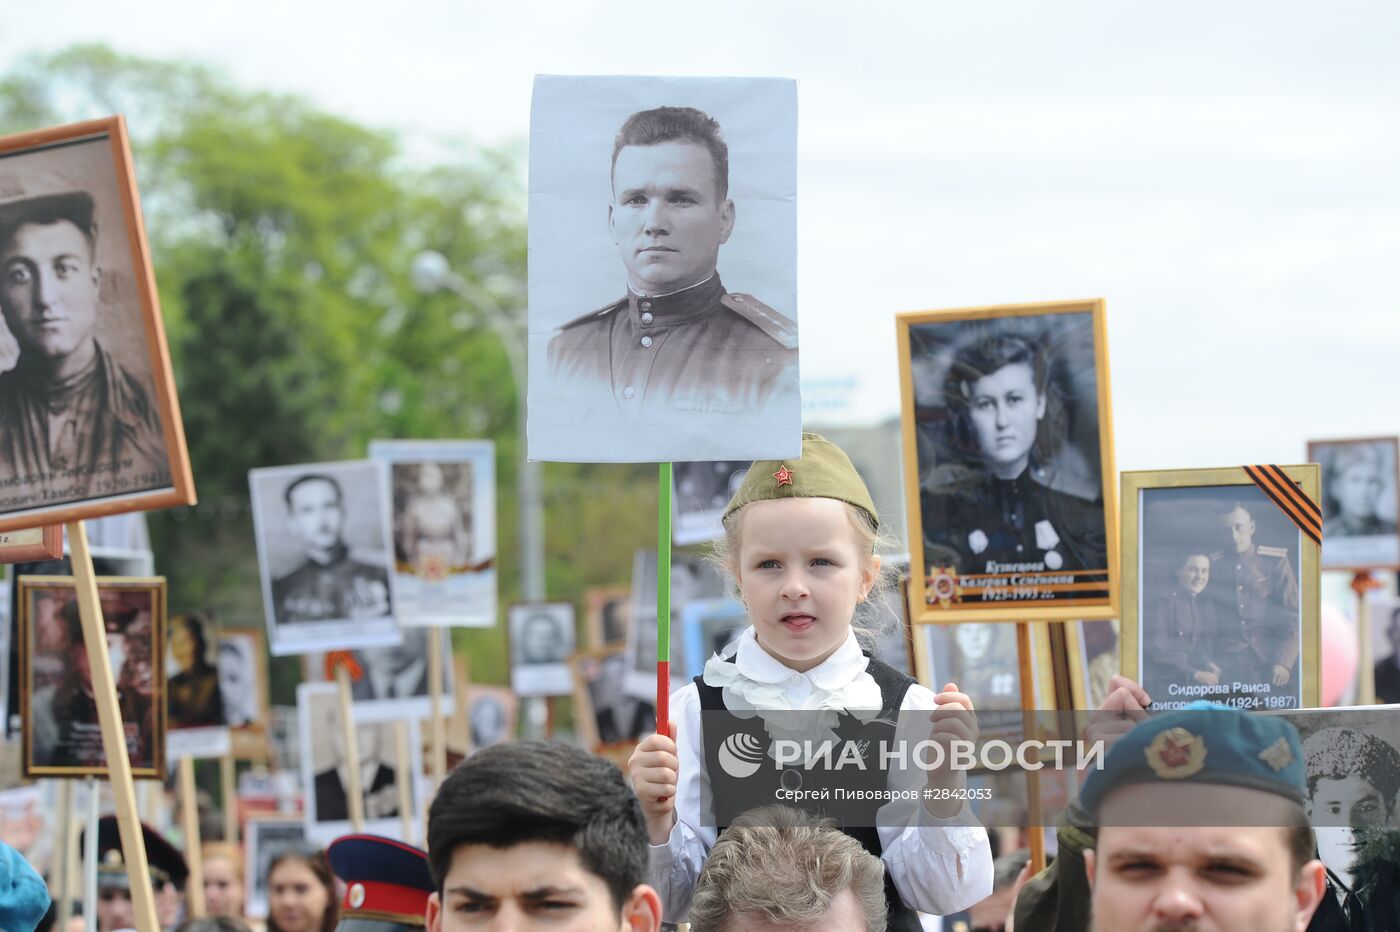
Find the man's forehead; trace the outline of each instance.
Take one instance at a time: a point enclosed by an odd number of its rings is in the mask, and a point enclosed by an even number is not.
[[[338,500],[339,496],[334,485],[326,479],[318,479],[305,480],[290,491],[289,495],[294,506],[300,502],[305,503],[327,498]]]
[[[0,240],[0,259],[7,259],[36,251],[52,254],[62,254],[86,252],[90,245],[89,238],[77,224],[65,218],[43,221],[25,221],[9,229]]]
[[[451,864],[444,880],[444,886],[448,892],[463,888],[500,898],[520,895],[545,888],[586,890],[601,887],[607,892],[603,880],[585,869],[574,847],[562,843],[530,841],[504,848],[480,844],[461,845],[454,849]]]
[[[680,179],[696,185],[713,185],[715,164],[709,149],[696,140],[679,139],[645,145],[628,145],[619,150],[613,169],[614,180],[631,185],[650,183],[656,178],[668,184]]]

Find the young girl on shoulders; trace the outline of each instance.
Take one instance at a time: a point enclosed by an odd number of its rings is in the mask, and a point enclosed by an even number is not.
[[[754,770],[733,764],[780,729],[829,726],[826,735],[849,734],[853,722],[866,753],[875,740],[976,739],[971,700],[950,683],[938,695],[864,652],[852,627],[859,607],[881,585],[877,516],[869,491],[844,452],[818,435],[805,434],[799,460],[756,462],[726,510],[720,560],[733,577],[751,623],[735,644],[707,662],[704,674],[672,695],[670,735],[656,734],[639,743],[628,769],[646,816],[653,847],[649,883],[661,893],[666,921],[685,921],[696,879],[718,832],[742,811],[779,800],[837,818],[843,829],[884,862],[891,932],[921,929],[920,913],[942,915],[962,910],[992,894],[993,867],[988,835],[959,796],[964,775],[946,770],[889,772],[878,767],[829,773],[761,766]],[[811,801],[837,786],[876,799],[862,809]],[[915,803],[880,802],[881,791],[891,790],[925,799]],[[784,712],[812,713],[779,722]]]

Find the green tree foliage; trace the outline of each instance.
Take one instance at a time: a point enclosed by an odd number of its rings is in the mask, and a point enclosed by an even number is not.
[[[390,133],[362,127],[296,97],[244,89],[202,65],[129,57],[102,46],[86,45],[17,62],[0,77],[0,131],[11,132],[119,113],[127,116],[200,505],[150,515],[158,570],[170,578],[172,609],[209,608],[229,626],[261,626],[262,614],[246,479],[249,468],[364,456],[370,438],[488,437],[498,442],[499,559],[504,603],[520,591],[516,555],[517,397],[507,353],[482,315],[503,312],[519,322],[524,313],[525,219],[520,152],[461,144],[450,165],[411,165]],[[549,596],[580,601],[585,586],[628,582],[633,549],[655,544],[655,467],[560,466],[546,470]],[[413,257],[426,248],[441,252],[492,306],[472,308],[452,293],[419,294],[408,279]],[[504,631],[460,632],[458,645],[472,654],[475,681],[506,681]],[[296,666],[279,665],[274,701],[291,703]]]

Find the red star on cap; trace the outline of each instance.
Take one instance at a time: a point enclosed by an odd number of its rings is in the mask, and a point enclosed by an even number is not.
[[[1179,743],[1168,740],[1160,755],[1163,763],[1170,767],[1179,767],[1184,765],[1190,760],[1190,750],[1191,742],[1185,742]]]
[[[793,472],[784,465],[781,465],[778,471],[771,475],[777,480],[777,486],[789,485],[793,485]]]

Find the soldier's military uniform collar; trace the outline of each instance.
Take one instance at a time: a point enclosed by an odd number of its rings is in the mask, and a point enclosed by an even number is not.
[[[642,296],[628,288],[627,311],[636,326],[643,328],[680,325],[707,316],[725,292],[718,273],[714,273],[706,281],[673,293],[657,296]]]

